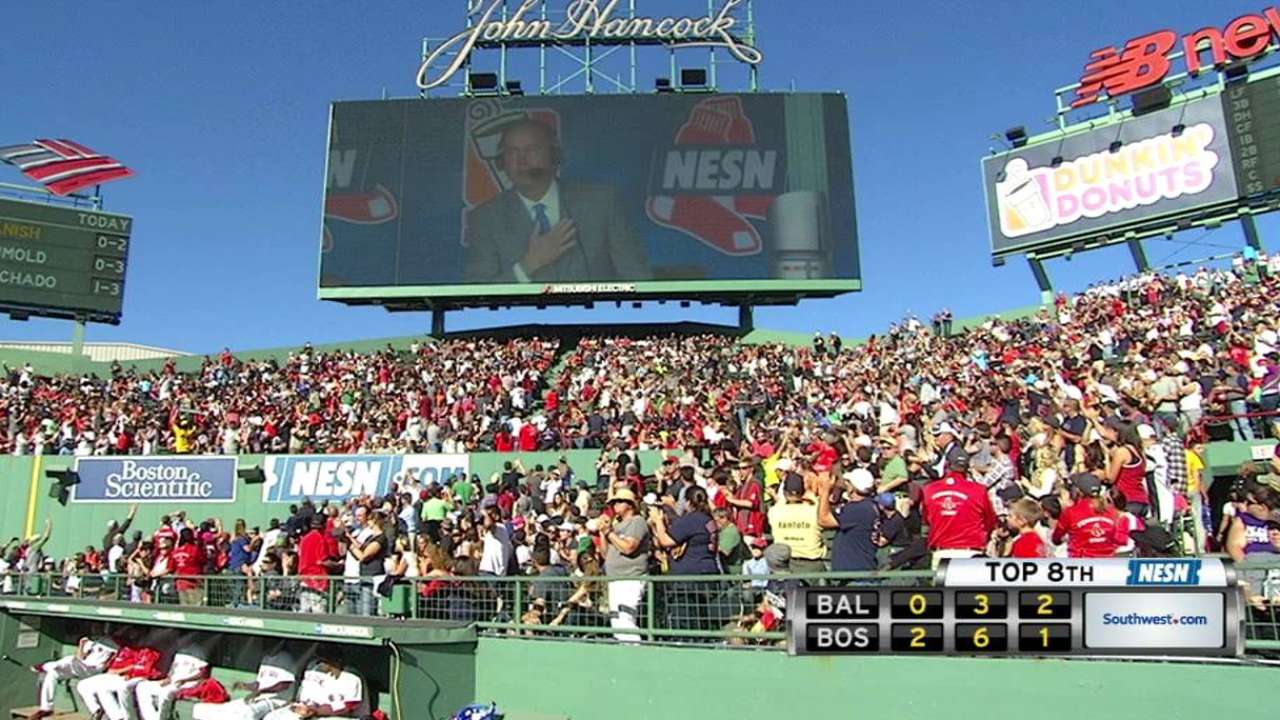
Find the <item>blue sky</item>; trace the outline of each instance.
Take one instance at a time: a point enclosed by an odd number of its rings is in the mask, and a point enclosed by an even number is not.
[[[123,322],[119,327],[90,326],[89,341],[129,341],[201,352],[413,334],[429,328],[429,317],[319,302],[315,290],[328,102],[412,95],[422,37],[448,36],[460,29],[463,0],[431,0],[355,3],[172,2],[79,2],[46,0],[10,6],[0,68],[6,100],[0,113],[0,144],[24,142],[38,136],[68,137],[115,155],[138,170],[138,177],[105,187],[106,209],[136,217]],[[877,332],[908,311],[926,314],[948,305],[961,317],[1036,303],[1039,294],[1023,260],[992,269],[978,162],[992,145],[991,134],[1019,124],[1041,131],[1053,111],[1052,89],[1076,80],[1090,50],[1164,27],[1184,33],[1264,8],[1255,0],[1042,3],[1004,0],[899,3],[757,0],[764,88],[843,92],[849,95],[864,293],[757,311],[758,327],[802,331]],[[450,329],[539,322],[596,324],[688,320],[734,322],[730,309],[650,305],[643,308],[452,313]],[[1152,262],[1191,260],[1241,246],[1243,237],[1236,225],[1147,244]],[[1058,288],[1074,289],[1132,269],[1122,246],[1050,264]],[[69,322],[1,320],[0,338],[66,340],[72,334]],[[703,0],[639,0],[641,13],[703,10]],[[1266,241],[1280,224],[1269,217],[1259,223]],[[16,170],[0,166],[0,182],[22,181]]]

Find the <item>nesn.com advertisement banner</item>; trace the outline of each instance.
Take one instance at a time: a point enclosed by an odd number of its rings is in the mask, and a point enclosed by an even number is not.
[[[344,287],[681,280],[857,279],[859,274],[847,100],[838,94],[674,95],[483,98],[342,102],[332,106],[321,260],[321,288]]]
[[[237,462],[236,457],[83,457],[76,460],[75,468],[80,482],[72,487],[71,501],[102,503],[161,503],[234,502],[236,494]]]
[[[381,456],[359,455],[317,455],[271,456],[264,458],[263,469],[266,478],[262,496],[264,502],[296,502],[309,498],[314,501],[341,501],[365,495],[381,496],[388,493],[392,485],[409,483],[416,479],[422,486],[447,483],[455,476],[469,473],[469,455],[403,455]]]

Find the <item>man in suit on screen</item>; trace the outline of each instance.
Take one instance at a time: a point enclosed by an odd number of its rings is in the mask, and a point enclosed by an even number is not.
[[[509,178],[513,186],[468,214],[465,281],[475,283],[594,282],[649,279],[651,273],[643,244],[631,226],[626,212],[614,188],[567,182],[558,177],[561,153],[555,130],[546,123],[531,118],[514,121],[503,130],[499,144],[499,167]]]

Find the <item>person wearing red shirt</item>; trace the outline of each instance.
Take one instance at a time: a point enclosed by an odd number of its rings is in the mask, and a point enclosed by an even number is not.
[[[505,423],[495,436],[494,443],[495,451],[502,453],[514,452],[515,448],[515,439],[509,431]]]
[[[1100,479],[1089,473],[1081,473],[1071,477],[1069,482],[1071,487],[1063,501],[1064,508],[1052,535],[1053,542],[1057,544],[1066,539],[1068,547],[1068,556],[1074,558],[1106,558],[1114,556],[1117,549],[1129,545],[1128,526],[1121,521],[1121,514],[1112,504]]]
[[[177,576],[176,585],[181,605],[202,605],[204,600],[201,581],[190,577],[203,575],[205,571],[205,555],[203,547],[196,539],[193,531],[185,527],[180,534],[178,545],[171,553],[171,566],[173,574]]]
[[[522,425],[518,435],[519,439],[519,447],[522,452],[532,452],[538,450],[538,444],[539,430],[531,423],[527,422]]]
[[[986,487],[968,478],[969,458],[961,453],[949,462],[950,471],[943,477],[926,485],[923,490],[923,508],[928,527],[928,545],[932,553],[932,564],[935,570],[942,559],[976,557],[986,552],[991,533],[997,525],[997,517]]]
[[[559,393],[553,388],[547,391],[544,398],[544,408],[549,413],[553,413],[558,410],[559,402]]]
[[[1011,504],[1009,515],[1009,524],[1018,534],[1010,545],[1006,556],[1017,558],[1045,558],[1049,556],[1047,545],[1037,530],[1038,523],[1042,515],[1042,511],[1037,501],[1023,497]]]
[[[336,564],[337,553],[332,551],[332,547],[325,532],[326,521],[323,515],[317,514],[311,517],[309,531],[303,535],[299,542],[299,575],[305,578],[316,578],[302,580],[299,596],[300,611],[304,613],[327,613],[327,594],[330,582],[322,577],[329,575],[331,567]]]
[[[1139,517],[1147,517],[1150,501],[1146,481],[1146,463],[1141,441],[1135,426],[1111,417],[1103,425],[1101,434],[1108,441],[1117,444],[1111,450],[1106,471],[1106,480],[1125,495],[1126,501],[1125,510]]]
[[[759,537],[764,534],[765,516],[763,509],[763,488],[757,473],[758,466],[753,462],[745,462],[740,467],[740,477],[738,487],[732,495],[726,498],[729,505],[736,508],[735,523],[743,535],[749,537]]]
[[[164,673],[157,669],[162,655],[158,650],[131,642],[119,642],[120,648],[106,670],[102,673],[82,680],[76,685],[76,689],[91,717],[101,717],[107,720],[127,720],[133,705],[134,687],[145,680],[163,677]]]

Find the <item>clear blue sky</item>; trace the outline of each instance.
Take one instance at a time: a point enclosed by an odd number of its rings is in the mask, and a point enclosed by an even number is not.
[[[46,0],[13,4],[4,11],[8,30],[0,58],[5,110],[0,115],[0,144],[26,142],[37,136],[69,137],[117,156],[138,170],[138,177],[104,187],[108,209],[137,218],[122,325],[89,327],[89,341],[131,341],[197,352],[412,334],[429,328],[429,317],[319,302],[315,290],[328,102],[413,94],[421,37],[451,35],[460,28],[462,0],[373,1],[364,3],[178,2],[169,3]],[[992,269],[978,164],[994,133],[1019,124],[1041,131],[1053,110],[1052,89],[1076,80],[1090,50],[1165,26],[1184,33],[1263,8],[1261,0],[1082,2],[942,1],[883,3],[757,0],[764,88],[846,92],[850,98],[859,231],[865,292],[756,312],[758,327],[860,334],[878,331],[910,309],[924,315],[947,304],[960,316],[1035,304],[1039,294],[1023,261]],[[731,323],[737,316],[729,309],[646,305],[643,310],[618,310],[608,309],[451,313],[450,329],[536,322],[610,323],[691,319]],[[1059,288],[1074,289],[1132,269],[1126,250],[1114,248],[1050,265]],[[1218,247],[1185,247],[1199,233],[1147,244],[1152,261],[1192,259],[1240,247],[1242,236],[1234,224],[1199,238]],[[45,320],[3,321],[0,338],[66,340],[71,324]],[[682,9],[696,15],[705,5],[701,0],[640,0],[641,12]],[[1260,227],[1273,246],[1280,224],[1267,217]],[[0,182],[23,179],[13,168],[0,167]]]

